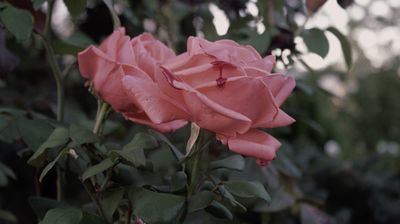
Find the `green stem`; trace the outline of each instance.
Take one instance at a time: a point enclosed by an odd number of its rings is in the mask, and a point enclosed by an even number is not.
[[[63,82],[62,73],[57,63],[56,57],[53,49],[51,45],[51,21],[55,0],[48,0],[48,10],[46,18],[45,27],[43,36],[41,36],[47,53],[47,59],[51,67],[53,76],[56,82],[57,94],[57,113],[56,111],[57,121],[62,122],[64,119],[64,89]],[[57,168],[57,177],[56,182],[57,196],[57,200],[61,200],[63,195],[62,184],[62,172],[58,166]]]
[[[99,104],[101,104],[100,109],[97,114],[95,124],[93,129],[93,133],[98,134],[100,134],[100,131],[108,111],[109,107],[110,106],[106,103],[102,102]]]
[[[103,0],[104,4],[105,3],[109,10],[113,20],[114,31],[115,30],[121,26],[121,23],[118,16],[113,7],[112,0]]]
[[[51,33],[51,18],[53,13],[54,3],[56,1],[50,0],[49,3],[47,15],[46,20],[44,33],[42,37],[43,42],[47,53],[47,58],[49,63],[51,67],[53,76],[56,82],[57,92],[57,120],[59,121],[63,121],[64,119],[64,88],[63,84],[62,73],[57,63],[57,62],[53,47],[51,45],[52,40]]]
[[[197,153],[193,156],[194,158],[192,159],[194,159],[192,167],[190,185],[189,184],[188,196],[189,198],[194,194],[196,189],[198,176],[199,170],[199,164],[201,156],[201,152]],[[195,147],[198,147],[198,143],[197,142]]]
[[[102,217],[105,217],[105,213],[104,212],[101,204],[99,200],[95,194],[94,193],[93,194],[94,190],[92,186],[89,182],[85,181],[82,181],[82,183],[86,191],[90,197],[91,199],[95,204],[99,213]]]

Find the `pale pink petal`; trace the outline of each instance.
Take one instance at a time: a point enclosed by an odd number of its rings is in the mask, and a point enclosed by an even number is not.
[[[150,127],[158,131],[163,132],[172,132],[183,127],[184,126],[188,123],[186,120],[176,120],[168,122],[157,124],[153,123],[145,114],[146,113],[123,113],[124,117],[129,120],[133,122],[145,125]]]
[[[184,117],[188,117],[182,105],[176,102],[161,92],[156,83],[153,82],[149,77],[145,78],[141,78],[131,73],[137,72],[135,68],[127,66],[124,66],[125,72],[126,75],[122,78],[122,83],[124,88],[127,95],[133,99],[138,103],[137,107],[141,108],[145,112],[152,122],[157,124],[167,122],[178,119],[182,119]]]
[[[244,115],[252,121],[252,127],[261,127],[260,124],[264,124],[273,121],[277,114],[279,109],[275,102],[274,97],[266,85],[259,79],[244,76],[238,77],[228,78],[223,86],[218,86],[216,82],[210,86],[204,86],[204,88],[199,88],[198,91],[204,94],[211,100],[217,104]]]
[[[291,76],[286,76],[279,74],[272,74],[274,75],[270,75],[263,77],[263,79],[264,83],[268,86],[275,98],[276,103],[277,103],[280,107],[283,103],[291,93],[293,90],[296,84],[295,79]]]
[[[242,155],[256,158],[258,163],[261,165],[266,165],[275,158],[276,152],[281,145],[280,142],[270,135],[262,131],[255,129],[250,129],[249,131],[243,134],[238,135],[234,137],[226,137],[221,135],[217,135],[217,138],[225,144],[227,144],[229,149],[234,152],[238,153]]]
[[[280,108],[279,111],[273,120],[269,122],[259,124],[257,127],[274,128],[287,126],[292,124],[296,121],[295,120],[283,111]]]
[[[113,59],[114,61],[118,61],[119,63],[130,64],[134,63],[135,59],[135,54],[134,56],[133,51],[130,42],[130,37],[126,35],[125,34],[125,28],[120,27],[116,30],[108,37],[102,42],[99,48],[103,53],[107,54],[109,58]]]
[[[276,62],[275,56],[271,55],[270,55],[261,59],[249,62],[248,64],[244,66],[244,69],[249,70],[248,75],[251,76],[258,76],[267,74],[269,75],[272,71],[273,67],[275,66]]]
[[[189,37],[187,47],[188,52],[190,56],[199,54],[203,54],[213,58],[217,60],[228,62],[237,65],[243,65],[250,61],[261,59],[261,57],[258,53],[253,47],[249,46],[242,46],[231,40],[220,40],[213,42],[208,41],[200,37]]]

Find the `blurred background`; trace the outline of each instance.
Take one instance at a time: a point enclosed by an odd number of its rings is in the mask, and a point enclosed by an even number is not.
[[[284,110],[298,121],[292,126],[268,131],[284,143],[272,165],[262,169],[249,161],[244,172],[226,175],[240,175],[251,180],[262,180],[273,197],[272,204],[254,204],[248,213],[237,213],[238,223],[337,223],[344,224],[357,223],[368,224],[372,223],[393,224],[400,223],[400,6],[400,0],[207,0],[114,0],[114,8],[131,38],[143,32],[149,32],[178,52],[185,52],[187,36],[201,36],[211,40],[228,38],[255,47],[261,55],[274,54],[277,58],[276,72],[295,76],[298,83],[294,93],[284,105]],[[8,0],[0,3],[0,223],[13,223],[17,218],[20,223],[36,223],[36,219],[28,203],[28,197],[36,194],[34,179],[37,171],[25,163],[30,154],[26,147],[37,147],[38,141],[28,139],[36,130],[45,128],[31,123],[31,130],[26,133],[19,127],[19,123],[8,115],[21,112],[16,109],[11,112],[8,108],[17,108],[28,113],[27,117],[54,116],[56,96],[55,86],[42,44],[37,36],[43,29],[48,4],[43,0]],[[96,108],[96,101],[87,90],[76,66],[76,53],[91,44],[98,44],[113,31],[112,19],[106,4],[99,0],[56,0],[52,24],[53,32],[53,46],[66,75],[66,120],[84,124],[93,121]],[[115,113],[109,123],[110,137],[116,141],[132,135],[138,127],[133,127]],[[54,197],[54,188],[52,180],[47,180],[41,188],[44,195]],[[187,128],[169,136],[174,141],[178,141],[187,136]],[[31,26],[21,22],[28,13],[33,18]],[[230,223],[210,216],[206,223]],[[10,20],[17,22],[10,28]]]

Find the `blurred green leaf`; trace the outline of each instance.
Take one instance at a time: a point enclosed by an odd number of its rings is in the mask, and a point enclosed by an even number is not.
[[[0,161],[0,172],[2,172],[7,176],[10,178],[14,179],[15,181],[17,178],[13,170],[12,170],[7,166]]]
[[[171,190],[174,192],[179,191],[186,187],[187,181],[187,176],[184,171],[180,171],[171,176]]]
[[[34,212],[39,219],[43,219],[48,210],[56,208],[65,208],[70,207],[65,202],[59,201],[53,199],[41,197],[33,196],[34,197],[29,197],[29,199],[28,200],[31,207]]]
[[[112,160],[115,161],[119,158],[120,158],[122,162],[135,167],[144,166],[146,165],[146,158],[143,149],[139,148],[132,150],[112,150],[109,155]]]
[[[267,192],[262,184],[258,182],[237,181],[226,181],[228,182],[223,182],[223,183],[230,192],[235,195],[242,198],[247,198],[258,197],[268,202],[272,201],[270,196]]]
[[[8,185],[8,179],[4,172],[1,170],[0,171],[0,187],[3,187]]]
[[[342,50],[347,67],[348,70],[350,70],[352,66],[352,48],[350,43],[346,36],[341,33],[337,28],[333,27],[330,27],[326,29],[328,31],[335,35],[338,39],[341,45]]]
[[[210,205],[214,198],[213,193],[210,191],[201,191],[197,193],[190,198],[189,197],[188,207],[188,211],[189,213],[197,211],[205,208]]]
[[[110,190],[109,190],[104,193],[101,202],[101,207],[103,208],[104,214],[107,220],[111,223],[113,220],[113,215],[114,213],[118,207],[121,200],[124,194],[124,188],[118,188]]]
[[[92,44],[94,44],[94,41],[84,33],[77,31],[79,32],[75,32],[70,36],[65,39],[60,40],[56,40],[53,42],[53,46],[56,54],[68,54],[75,55],[79,52],[84,50],[87,47]]]
[[[220,160],[214,161],[210,163],[209,168],[211,170],[223,168],[233,170],[242,171],[245,167],[245,161],[243,157],[239,155],[232,155],[230,156]]]
[[[157,139],[151,135],[146,133],[141,133],[143,132],[136,134],[132,140],[126,145],[124,146],[123,150],[132,150],[140,148],[145,150],[148,149],[153,149],[159,146]]]
[[[75,19],[75,20],[85,11],[87,2],[86,0],[64,0],[64,2],[73,19]]]
[[[227,208],[222,204],[216,201],[212,201],[210,205],[206,208],[204,209],[211,214],[216,217],[221,218],[232,220],[233,220],[233,215],[229,209]]]
[[[1,116],[0,117],[0,132],[2,132],[8,125],[8,121],[4,118]]]
[[[302,35],[303,39],[308,49],[312,52],[317,54],[323,58],[328,54],[329,50],[329,44],[328,40],[325,35],[324,31],[321,30],[316,28],[312,28],[314,29],[303,30]]]
[[[272,200],[270,204],[265,204],[267,203],[262,202],[254,206],[255,211],[260,212],[277,212],[282,211],[291,207],[295,203],[295,199],[294,197],[283,190],[279,190],[273,193],[272,196]]]
[[[26,10],[19,9],[9,4],[5,4],[4,8],[0,9],[0,17],[1,21],[6,28],[16,37],[18,41],[23,41],[29,38],[32,32],[33,26],[33,18],[31,14]]]
[[[64,127],[56,127],[50,135],[45,142],[42,143],[42,144],[35,152],[28,161],[28,164],[35,166],[39,166],[44,160],[48,149],[56,147],[61,146],[67,143],[69,139],[68,134],[68,129]]]
[[[39,180],[39,182],[42,182],[43,179],[47,174],[55,165],[61,157],[65,155],[67,152],[68,148],[64,149],[63,149],[53,161],[52,161],[45,167],[40,175]]]
[[[31,150],[35,150],[39,148],[42,143],[47,139],[52,132],[53,130],[46,120],[32,119],[32,120],[24,118],[25,117],[21,117],[17,119],[17,127],[21,137]]]
[[[133,188],[129,190],[129,196],[130,200],[134,202],[134,214],[139,217],[147,223],[171,223],[177,220],[178,215],[181,213],[184,208],[185,201],[185,197],[180,196],[171,194],[163,193],[159,193],[151,191],[141,188]]]
[[[278,152],[278,156],[277,157],[273,162],[274,166],[282,173],[288,176],[296,178],[301,178],[302,174],[299,168],[282,152]]]
[[[84,212],[80,224],[108,224],[108,222],[103,218],[99,216]]]
[[[83,214],[81,210],[76,208],[56,208],[48,211],[45,216],[41,223],[42,224],[80,224]]]
[[[108,158],[95,165],[88,168],[82,175],[82,180],[84,181],[89,178],[106,170],[111,167],[115,164],[111,159]]]
[[[16,216],[10,212],[5,210],[0,209],[0,220],[2,220],[8,222],[17,223],[18,221]]]
[[[80,126],[73,124],[72,124],[69,129],[69,135],[72,140],[78,145],[80,145],[88,143],[94,143],[99,141],[99,139],[97,135],[95,134],[90,130]]]
[[[168,145],[172,151],[177,160],[180,161],[185,158],[184,157],[184,156],[164,135],[158,132],[153,130],[149,130],[149,132],[153,134],[157,138],[162,141],[168,144]]]

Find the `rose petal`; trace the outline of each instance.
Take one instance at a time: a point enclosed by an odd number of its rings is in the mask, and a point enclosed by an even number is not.
[[[251,67],[253,70],[257,70],[265,74],[269,74],[271,73],[274,66],[275,66],[276,62],[275,56],[271,55],[270,55],[261,59],[253,61],[248,63],[245,67],[250,69]]]
[[[187,109],[191,116],[191,120],[201,127],[218,133],[224,133],[228,135],[233,135],[237,132],[242,133],[246,132],[250,128],[251,120],[242,114],[226,107],[213,101],[203,94],[188,84],[178,79],[164,67],[164,74],[171,85],[177,89],[183,90],[181,93]]]
[[[291,76],[286,76],[279,74],[272,74],[274,75],[270,75],[263,77],[264,83],[268,86],[275,98],[276,103],[277,103],[280,107],[283,103],[291,93],[293,90],[296,84],[295,79]]]
[[[186,113],[181,104],[177,103],[161,92],[156,83],[148,77],[145,78],[136,76],[135,73],[137,73],[138,69],[134,67],[128,66],[123,66],[124,71],[126,75],[122,79],[122,83],[127,95],[136,101],[138,105],[137,106],[142,109],[147,115],[151,121],[157,124],[167,122],[178,119],[182,119],[184,117],[189,117]]]
[[[108,37],[102,42],[99,48],[102,52],[106,54],[110,58],[115,61],[117,61],[120,63],[130,64],[134,63],[135,59],[135,55],[133,53],[132,47],[130,43],[130,39],[129,36],[125,35],[125,28],[121,27],[116,30]]]
[[[272,121],[265,123],[260,123],[257,127],[273,128],[282,127],[290,125],[295,122],[295,120],[283,111],[280,109],[278,113]],[[254,127],[256,127],[255,125]]]
[[[225,144],[227,144],[230,150],[245,156],[253,157],[257,159],[259,164],[263,165],[267,164],[275,158],[277,149],[281,146],[281,143],[276,139],[270,135],[262,131],[255,129],[250,129],[249,131],[243,134],[232,137],[228,137],[217,135],[218,139]]]
[[[273,121],[277,114],[279,109],[275,102],[274,97],[271,93],[266,85],[261,81],[263,80],[243,76],[239,77],[228,78],[223,86],[219,87],[215,81],[213,86],[206,86],[203,88],[199,88],[198,91],[204,94],[211,100],[217,104],[244,115],[252,121],[252,127],[264,127],[259,124],[267,124]]]
[[[145,113],[125,113],[123,114],[125,118],[134,122],[148,126],[158,131],[163,132],[172,132],[183,127],[184,126],[188,123],[186,120],[176,120],[168,122],[157,124],[153,123],[146,115]]]
[[[249,46],[242,46],[231,40],[220,40],[213,42],[211,42],[199,37],[188,37],[187,50],[190,56],[198,54],[204,54],[214,58],[216,60],[218,60],[232,63],[233,64],[244,64],[247,62],[256,60],[262,58],[258,53],[253,47]]]
[[[154,79],[155,74],[157,71],[159,64],[163,63],[167,60],[171,58],[175,57],[175,53],[171,49],[166,46],[160,41],[154,38],[150,33],[144,33],[132,39],[131,44],[133,48],[134,52],[136,56],[136,61],[137,65],[151,77]]]

